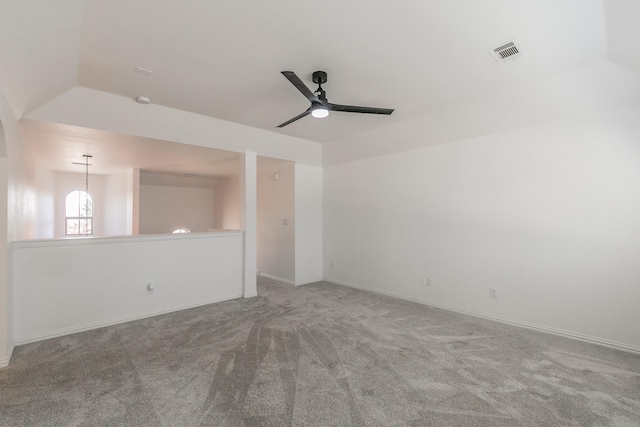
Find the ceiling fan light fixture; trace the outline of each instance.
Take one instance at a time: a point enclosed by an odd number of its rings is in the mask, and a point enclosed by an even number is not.
[[[329,114],[329,109],[327,106],[320,104],[315,104],[311,106],[311,115],[315,118],[324,118],[328,116]]]

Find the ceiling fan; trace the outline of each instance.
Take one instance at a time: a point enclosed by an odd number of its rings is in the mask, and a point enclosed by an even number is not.
[[[321,85],[327,82],[327,73],[323,71],[315,71],[312,75],[312,82],[319,85],[315,92],[311,92],[295,73],[291,71],[283,71],[281,72],[311,103],[310,107],[305,111],[299,115],[277,126],[279,128],[286,126],[310,114],[314,117],[319,118],[327,117],[330,111],[336,111],[357,113],[376,114],[390,115],[395,109],[354,106],[335,104],[328,102],[325,91],[322,89]]]

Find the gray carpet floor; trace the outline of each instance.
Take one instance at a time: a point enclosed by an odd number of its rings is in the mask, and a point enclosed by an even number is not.
[[[640,426],[640,356],[519,328],[322,282],[298,288],[259,278],[259,298],[235,300],[17,347],[10,366],[0,371],[0,426],[443,426]]]

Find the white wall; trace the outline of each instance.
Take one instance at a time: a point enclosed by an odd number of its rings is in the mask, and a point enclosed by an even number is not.
[[[126,174],[126,235],[139,235],[139,205],[140,183],[140,169],[129,169]]]
[[[7,251],[7,243],[17,239],[26,239],[35,237],[37,233],[36,188],[36,165],[32,154],[24,144],[24,135],[14,113],[6,101],[4,94],[0,90],[0,122],[3,135],[0,142],[0,196],[7,202],[0,202],[0,207],[7,215],[0,215],[0,238],[2,238],[0,254],[5,252],[10,259],[10,251]],[[3,259],[0,263],[0,308],[0,367],[7,365],[14,347],[13,332],[13,293],[12,278],[13,274],[10,260]]]
[[[331,166],[324,170],[324,271],[326,279],[405,298],[540,327],[640,352],[640,309],[640,220],[640,106],[559,122]],[[431,277],[431,286],[420,286],[420,276]],[[498,289],[498,299],[489,298],[489,288]]]
[[[193,232],[206,232],[209,228],[213,228],[214,198],[214,190],[205,188],[172,187],[168,186],[140,185],[140,234],[153,234],[170,233],[179,228],[185,228]]]
[[[15,293],[15,340],[20,344],[155,315],[242,296],[242,233],[236,232],[181,235],[112,237],[85,239],[28,241],[14,242],[13,257]],[[154,284],[155,290],[150,296],[145,289],[150,282]]]
[[[638,47],[638,40],[640,40],[640,28],[637,24],[637,17],[640,16],[640,3],[635,0],[604,0],[603,3],[606,20],[607,42],[607,49],[609,57],[615,61],[633,70],[640,74],[640,50]]]
[[[240,204],[239,199],[240,192],[239,187],[239,179],[237,175],[219,180],[215,188],[214,195],[214,228],[220,229],[235,230],[240,229],[240,215],[239,208]]]
[[[51,170],[38,166],[36,171],[37,205],[37,233],[35,237],[40,238],[53,238],[55,235],[56,216],[55,211],[56,202],[55,181],[55,173]]]
[[[322,185],[323,173],[322,168],[304,165],[296,163],[295,168],[295,285],[305,284],[323,280],[323,267],[322,230],[323,224],[322,193]]]
[[[295,164],[291,162],[284,162],[276,164],[262,164],[258,161],[257,172],[257,267],[262,275],[294,284],[296,279],[295,250],[296,221],[295,214]],[[278,179],[273,178],[277,172]]]
[[[128,213],[129,181],[128,173],[104,175],[104,186],[102,206],[103,226],[103,231],[105,236],[116,236],[129,234],[127,228],[129,212]]]

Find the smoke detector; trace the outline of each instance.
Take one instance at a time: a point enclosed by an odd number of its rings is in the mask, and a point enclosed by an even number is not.
[[[497,62],[501,64],[509,60],[513,60],[519,58],[522,54],[522,50],[519,44],[516,40],[512,40],[497,47],[487,50]]]

